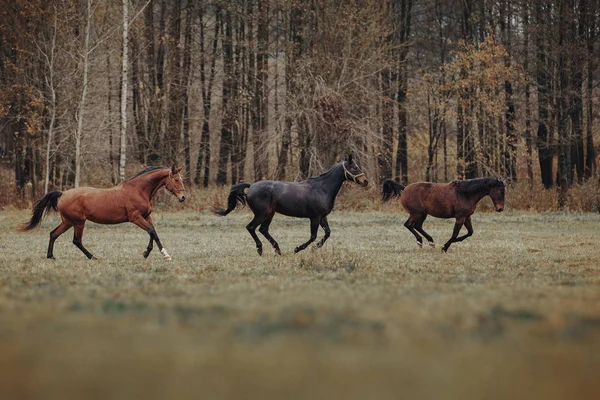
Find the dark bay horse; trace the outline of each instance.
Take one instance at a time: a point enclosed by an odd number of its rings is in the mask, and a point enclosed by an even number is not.
[[[150,167],[140,172],[129,180],[121,183],[117,186],[109,189],[100,189],[89,187],[83,187],[71,189],[64,192],[58,191],[50,192],[37,202],[34,206],[31,219],[26,223],[18,227],[18,231],[28,231],[39,225],[44,215],[51,210],[58,211],[62,220],[61,224],[51,232],[47,254],[47,258],[53,259],[53,248],[55,240],[73,226],[74,230],[73,243],[90,259],[95,257],[82,245],[82,238],[85,222],[89,220],[101,224],[115,224],[127,222],[131,222],[148,232],[150,239],[148,246],[143,255],[146,259],[153,248],[153,240],[157,243],[161,253],[166,260],[172,259],[162,245],[154,227],[151,217],[152,209],[151,200],[158,190],[163,186],[181,202],[185,200],[183,180],[180,175],[181,168],[171,167]]]
[[[295,248],[294,253],[299,252],[316,240],[319,224],[326,234],[316,246],[320,248],[329,237],[331,232],[328,224],[327,217],[334,205],[335,199],[344,181],[350,180],[364,187],[368,185],[368,181],[365,175],[354,161],[350,155],[346,160],[336,164],[327,171],[321,175],[298,183],[275,181],[261,181],[253,184],[243,183],[232,186],[228,200],[228,209],[214,209],[215,214],[223,216],[227,215],[239,205],[248,204],[254,214],[254,218],[246,227],[255,241],[258,254],[262,256],[262,244],[255,231],[260,226],[259,230],[262,234],[271,244],[277,254],[281,254],[279,245],[269,233],[269,226],[275,213],[279,213],[289,216],[303,218],[309,218],[311,223],[311,236],[307,242]]]
[[[428,241],[431,247],[435,247],[433,238],[423,230],[422,226],[427,216],[431,215],[438,218],[456,218],[452,236],[441,249],[446,252],[452,243],[462,241],[473,234],[471,216],[475,211],[477,203],[486,196],[490,196],[494,204],[496,211],[501,212],[504,208],[506,185],[504,180],[496,178],[478,178],[467,180],[456,180],[449,183],[435,183],[421,182],[411,184],[405,187],[390,179],[386,180],[383,184],[383,202],[398,196],[404,208],[410,215],[404,225],[416,237],[418,246],[422,248],[422,239],[419,233],[423,235]],[[459,237],[458,235],[463,225],[467,228],[467,233]]]

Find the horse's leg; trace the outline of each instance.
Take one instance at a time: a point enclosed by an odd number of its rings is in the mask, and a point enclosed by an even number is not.
[[[321,240],[317,245],[318,248],[322,247],[325,242],[330,236],[331,231],[328,224],[327,217],[323,217],[320,221],[320,224],[323,229],[325,233],[324,237]]]
[[[417,221],[415,225],[415,229],[420,233],[428,240],[429,244],[431,247],[435,247],[435,244],[433,238],[423,230],[422,226],[427,216],[427,214],[423,214],[420,219],[420,220]]]
[[[246,227],[246,228],[251,235],[254,240],[256,244],[256,248],[259,255],[262,255],[262,243],[255,232],[257,228],[264,220],[264,218],[260,217],[259,216],[255,214],[253,219],[252,220]]]
[[[465,218],[456,218],[456,220],[452,236],[446,243],[443,247],[441,251],[446,252],[452,243],[455,242],[462,227],[465,222]]]
[[[77,247],[85,254],[88,259],[95,259],[95,257],[83,246],[82,242],[82,238],[84,227],[84,223],[80,224],[74,225],[74,229],[73,244]]]
[[[278,255],[282,255],[278,244],[275,240],[270,234],[268,230],[274,214],[271,214],[270,217],[261,224],[259,230],[263,236],[269,240],[269,241],[275,250],[275,251]]]
[[[404,225],[415,237],[417,241],[418,248],[422,248],[422,238],[417,232],[415,229],[415,225],[416,225],[418,220],[421,218],[419,214],[411,214],[407,220]]]
[[[456,242],[461,241],[471,236],[472,236],[473,232],[470,216],[465,219],[464,226],[466,227],[467,231],[468,232],[464,235],[456,238],[455,240]]]
[[[50,233],[49,246],[48,244],[47,257],[49,259],[54,259],[53,252],[54,243],[57,238],[71,227],[73,225],[71,225],[63,220],[59,226],[52,231]]]
[[[156,231],[153,226],[150,218],[150,223],[140,215],[137,217],[132,219],[130,222],[134,223],[137,226],[143,229],[148,233],[150,237],[150,241],[154,240],[158,246],[160,251],[163,256],[164,260],[170,261],[171,259],[170,255],[168,254],[166,250],[162,245]],[[150,243],[148,247],[151,247]]]
[[[148,245],[146,250],[143,254],[143,258],[147,258],[153,249],[153,245],[154,239],[152,235],[148,235],[150,236]],[[149,216],[145,218],[146,222],[154,229],[153,222],[151,218],[151,216]]]
[[[305,243],[295,248],[294,253],[298,253],[299,251],[303,250],[309,245],[316,240],[317,236],[318,227],[319,227],[320,218],[316,217],[318,218],[311,218],[311,235],[309,240]]]

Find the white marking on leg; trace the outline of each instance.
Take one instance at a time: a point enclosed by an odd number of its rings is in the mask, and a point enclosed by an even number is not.
[[[165,248],[164,248],[160,251],[163,256],[165,260],[170,261],[172,260],[170,256],[167,252]]]
[[[417,246],[420,248],[422,248],[422,243],[421,242],[417,242]]]
[[[429,245],[434,248],[435,248],[435,243],[433,242],[429,242]]]

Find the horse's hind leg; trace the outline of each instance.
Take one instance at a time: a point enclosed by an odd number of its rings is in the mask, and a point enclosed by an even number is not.
[[[417,232],[415,228],[417,221],[419,221],[421,217],[419,214],[411,214],[407,220],[404,224],[404,225],[415,237],[417,241],[418,248],[422,248],[422,238]]]
[[[295,248],[294,252],[297,253],[302,250],[303,250],[309,245],[316,240],[317,236],[318,227],[319,227],[320,218],[311,218],[311,235],[309,240],[305,243]]]
[[[83,246],[82,242],[82,238],[84,227],[84,223],[76,225],[74,225],[74,231],[73,244],[81,250],[88,258],[89,259],[95,259],[95,257]]]
[[[54,243],[57,238],[71,227],[73,225],[71,225],[63,220],[59,226],[52,231],[51,230],[47,254],[47,258],[50,259],[54,259],[53,252]]]
[[[326,217],[322,217],[320,221],[320,224],[323,229],[325,233],[324,237],[321,240],[317,245],[318,248],[322,247],[325,242],[330,236],[331,231],[329,227],[328,222]]]
[[[420,220],[417,221],[415,225],[415,229],[420,233],[428,240],[429,244],[431,247],[435,247],[435,244],[433,238],[423,230],[422,226],[427,216],[427,214],[423,214],[420,219]]]
[[[274,214],[271,214],[271,216],[261,224],[259,230],[264,237],[269,241],[275,250],[275,251],[278,255],[282,255],[278,244],[275,240],[270,234],[268,230]]]
[[[259,255],[262,255],[262,243],[255,232],[257,228],[264,220],[264,218],[259,218],[256,214],[253,219],[246,227],[246,228],[254,240],[256,244],[256,248]]]

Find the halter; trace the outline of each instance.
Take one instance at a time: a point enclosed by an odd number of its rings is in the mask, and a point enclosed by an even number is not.
[[[344,171],[344,175],[346,179],[354,181],[355,183],[359,183],[357,180],[358,177],[362,176],[366,177],[366,175],[362,172],[361,172],[357,174],[352,174],[345,166],[345,160],[342,164]]]
[[[172,181],[172,171],[170,171],[168,180],[165,184],[165,188],[174,195],[179,192],[184,192],[185,190],[186,189],[182,188],[175,189],[173,184]],[[171,186],[171,188],[168,187],[169,183]]]

